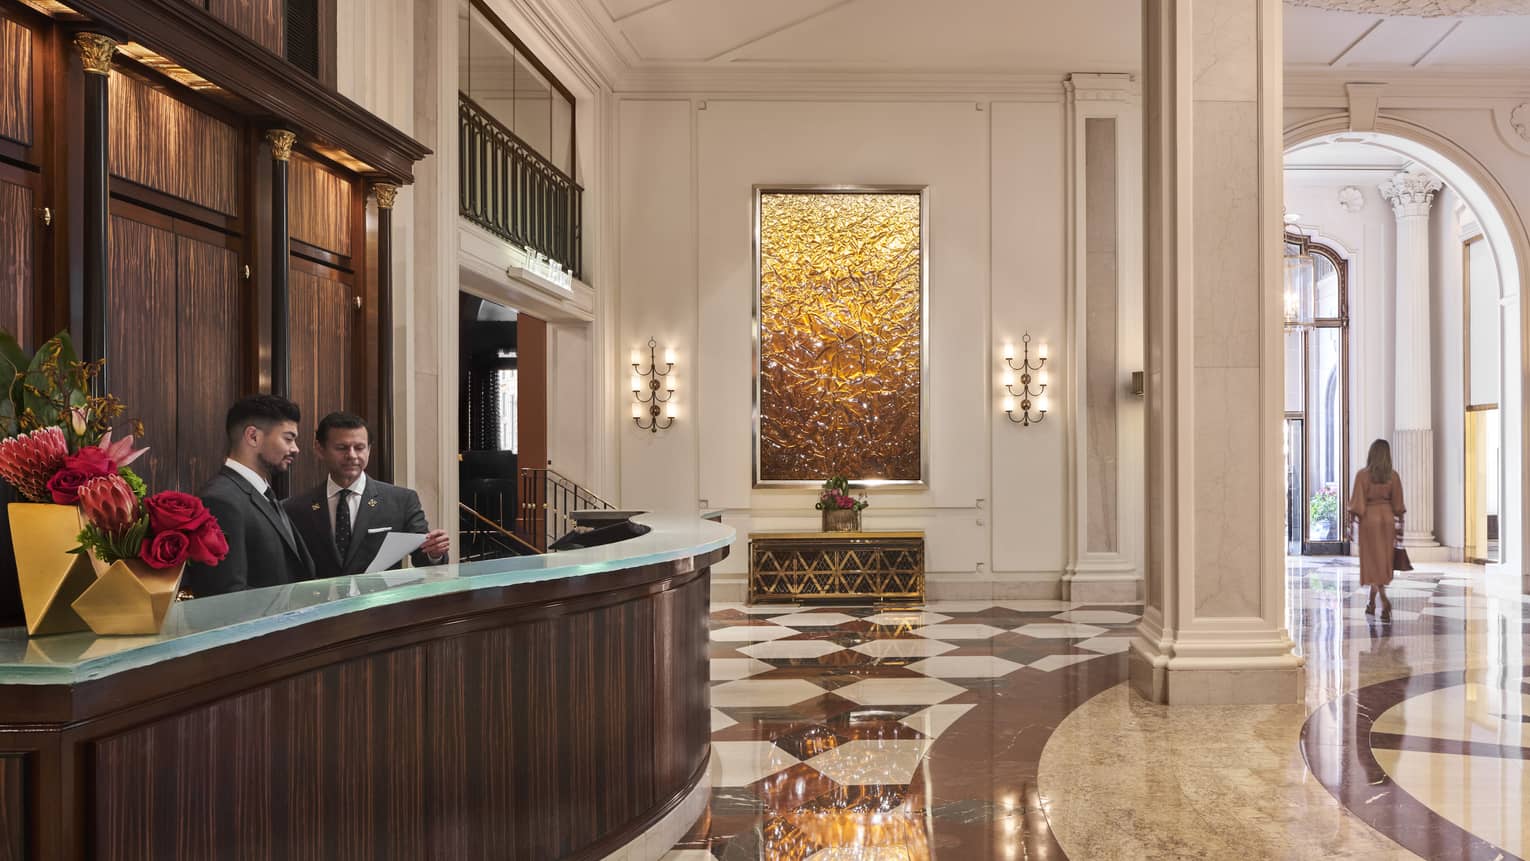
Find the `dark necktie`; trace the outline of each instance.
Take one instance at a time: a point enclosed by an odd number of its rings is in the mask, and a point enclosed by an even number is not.
[[[348,502],[348,498],[351,493],[348,489],[339,490],[335,518],[335,545],[341,560],[346,558],[352,537],[352,525]]]
[[[277,498],[273,487],[268,485],[264,494],[273,507],[279,527],[283,533],[283,537],[290,541],[292,540],[290,522],[283,507]]]

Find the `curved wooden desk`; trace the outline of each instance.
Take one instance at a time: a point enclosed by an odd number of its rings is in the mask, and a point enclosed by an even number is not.
[[[340,578],[177,604],[161,637],[129,639],[73,635],[27,640],[17,628],[0,631],[0,859],[513,859],[600,858],[636,837],[688,794],[705,773],[709,748],[707,629],[710,566],[726,556],[734,530],[694,518],[647,516],[652,533],[617,544],[543,557]]]

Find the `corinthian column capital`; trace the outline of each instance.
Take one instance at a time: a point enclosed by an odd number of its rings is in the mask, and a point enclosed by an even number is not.
[[[1399,218],[1412,215],[1427,215],[1435,194],[1443,188],[1442,182],[1432,175],[1421,171],[1406,171],[1397,173],[1390,180],[1379,185],[1379,190],[1382,195],[1392,206],[1395,215]]]

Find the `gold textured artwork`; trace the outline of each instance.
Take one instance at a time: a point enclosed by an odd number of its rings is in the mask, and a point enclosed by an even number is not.
[[[759,195],[759,414],[757,480],[761,482],[821,481],[825,476],[842,475],[852,480],[922,481],[923,260],[920,192],[761,191]]]

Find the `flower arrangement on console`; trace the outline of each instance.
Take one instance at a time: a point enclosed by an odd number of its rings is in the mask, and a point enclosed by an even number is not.
[[[849,481],[841,476],[835,476],[824,482],[814,507],[822,512],[822,528],[825,532],[834,531],[858,531],[860,527],[860,512],[868,506],[869,502],[864,497],[858,498],[849,495]]]
[[[822,511],[841,510],[852,510],[859,513],[868,506],[869,502],[864,496],[858,499],[849,494],[849,481],[841,476],[834,476],[823,483],[815,508]]]
[[[101,563],[138,560],[154,569],[168,569],[191,561],[214,566],[228,554],[226,538],[216,520],[196,496],[177,491],[165,491],[147,496],[139,494],[119,474],[94,477],[79,489],[79,500],[85,524],[79,536],[80,547],[74,552],[88,551]]]

